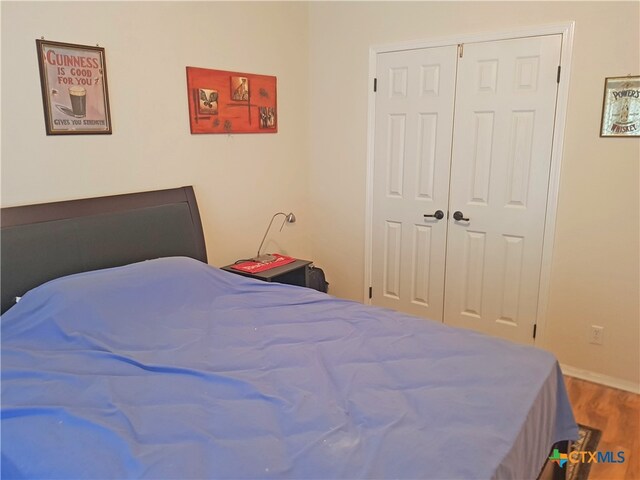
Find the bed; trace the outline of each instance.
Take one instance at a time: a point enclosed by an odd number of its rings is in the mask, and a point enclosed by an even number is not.
[[[201,223],[192,187],[2,210],[2,478],[431,478],[436,479],[537,478],[552,448],[577,438],[577,430],[556,358],[546,352],[387,310],[339,299],[307,288],[262,282],[207,266]]]

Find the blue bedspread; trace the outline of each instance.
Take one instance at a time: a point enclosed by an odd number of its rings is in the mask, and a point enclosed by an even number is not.
[[[56,279],[29,292],[2,317],[2,478],[422,478],[535,478],[554,441],[576,438],[577,430],[555,358],[548,353],[406,315],[335,298],[306,288],[264,283],[228,273],[187,258],[167,258]]]

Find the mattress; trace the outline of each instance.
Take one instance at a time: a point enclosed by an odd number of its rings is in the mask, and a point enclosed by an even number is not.
[[[173,257],[63,277],[34,288],[2,316],[2,478],[426,478],[439,479],[536,478],[554,442],[577,438],[577,430],[557,362],[551,353],[399,313],[344,300],[306,288],[262,282],[223,271],[187,257]]]

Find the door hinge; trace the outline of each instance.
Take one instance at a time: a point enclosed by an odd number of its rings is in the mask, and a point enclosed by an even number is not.
[[[537,324],[534,324],[533,329],[533,336],[534,340],[536,338]]]
[[[374,78],[373,89],[374,92],[377,92],[377,78]]]
[[[373,289],[370,285],[369,290],[369,299],[372,299]]]
[[[557,81],[558,85],[560,83],[561,67],[562,66],[558,66],[557,71]]]
[[[458,44],[458,50],[459,58],[463,58],[463,56],[464,44]]]

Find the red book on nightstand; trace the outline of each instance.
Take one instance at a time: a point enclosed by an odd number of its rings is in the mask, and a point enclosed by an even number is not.
[[[256,273],[264,271],[290,263],[295,261],[295,258],[277,254],[272,255],[277,258],[270,262],[266,263],[262,263],[258,262],[248,261],[237,264],[231,266],[231,268],[245,272],[250,273]]]

